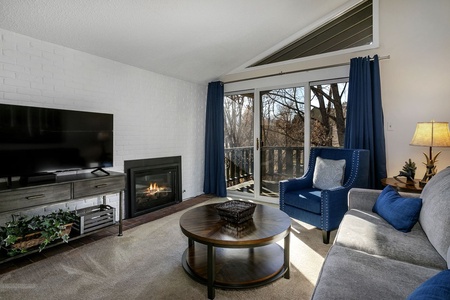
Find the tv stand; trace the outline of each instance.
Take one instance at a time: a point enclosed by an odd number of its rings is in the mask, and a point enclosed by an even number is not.
[[[67,203],[101,196],[103,204],[107,205],[107,200],[106,196],[112,194],[118,194],[119,199],[118,208],[118,235],[122,236],[122,222],[126,176],[124,173],[110,171],[110,176],[99,176],[90,172],[72,175],[57,176],[56,182],[38,183],[24,183],[16,181],[12,183],[7,188],[7,183],[0,183],[0,214],[17,214],[27,210],[49,206],[59,203],[60,204]],[[29,252],[12,257],[4,257],[0,252],[0,264],[38,251],[30,250]],[[69,242],[75,239],[94,233],[94,231],[80,235],[75,235],[70,237]],[[54,245],[61,244],[57,241]]]
[[[100,172],[102,172],[106,174],[106,175],[110,175],[110,173],[103,169],[104,168],[99,167],[90,172],[93,174],[94,174],[99,171]]]
[[[38,173],[27,176],[21,176],[20,179],[21,183],[25,185],[35,183],[49,183],[56,182],[56,174],[54,173]]]

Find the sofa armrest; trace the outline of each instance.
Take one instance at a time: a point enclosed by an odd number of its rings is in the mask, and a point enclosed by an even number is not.
[[[348,203],[349,209],[356,209],[366,211],[371,211],[377,199],[381,192],[381,190],[375,190],[359,188],[351,188],[348,194]]]
[[[382,190],[376,190],[357,188],[353,188],[349,191],[348,198],[348,205],[349,209],[356,209],[366,211],[371,211]],[[400,192],[399,194],[403,197],[414,198],[419,198],[421,194],[413,193]]]

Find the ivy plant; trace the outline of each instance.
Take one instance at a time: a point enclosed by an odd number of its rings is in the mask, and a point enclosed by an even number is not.
[[[66,225],[74,222],[77,218],[77,213],[70,211],[65,211],[61,209],[59,211],[51,213],[47,215],[29,216],[12,215],[12,221],[6,222],[5,225],[0,227],[0,245],[8,250],[8,255],[12,256],[21,253],[27,252],[27,249],[14,249],[10,246],[14,244],[19,240],[25,238],[26,235],[38,232],[41,234],[42,241],[39,245],[39,251],[41,251],[50,243],[57,239],[61,239],[65,242],[68,242],[69,236],[68,234],[64,232]]]

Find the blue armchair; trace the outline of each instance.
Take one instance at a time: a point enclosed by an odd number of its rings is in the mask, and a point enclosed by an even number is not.
[[[318,148],[311,148],[310,157],[307,171],[302,178],[296,178],[280,181],[280,209],[286,213],[291,217],[307,223],[322,229],[323,241],[325,244],[329,244],[330,235],[330,231],[338,228],[343,216],[348,209],[347,196],[349,190],[354,187],[364,188],[368,187],[369,157],[369,151],[361,149]],[[346,163],[342,185],[334,188],[321,190],[313,187],[313,179],[317,156],[323,159],[336,160],[345,159]]]

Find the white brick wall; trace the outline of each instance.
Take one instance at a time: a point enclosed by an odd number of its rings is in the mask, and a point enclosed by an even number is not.
[[[202,194],[203,185],[204,145],[204,128],[207,86],[192,83],[172,78],[106,59],[4,30],[0,28],[0,103],[111,113],[114,114],[114,170],[123,172],[124,160],[182,155],[183,185],[183,200]]]

